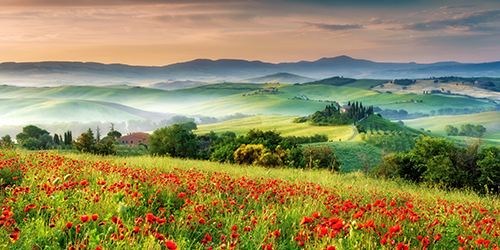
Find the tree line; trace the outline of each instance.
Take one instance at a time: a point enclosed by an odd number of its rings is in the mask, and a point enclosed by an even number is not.
[[[425,183],[446,188],[470,188],[482,193],[487,192],[499,192],[500,183],[500,148],[491,146],[483,147],[479,141],[467,146],[460,146],[451,141],[442,138],[426,137],[422,137],[416,140],[414,148],[406,153],[389,154],[383,158],[383,164],[376,167],[373,171],[375,175],[387,177],[397,177],[418,183]]]
[[[173,125],[155,130],[152,135],[148,138],[149,145],[149,153],[153,155],[197,159],[201,159],[219,162],[235,163],[245,165],[249,165],[256,164],[268,167],[318,168],[325,168],[334,171],[339,171],[340,167],[340,163],[332,148],[324,146],[318,147],[301,147],[300,143],[310,143],[327,141],[328,137],[324,135],[283,137],[279,132],[273,131],[264,131],[256,129],[250,130],[247,134],[238,136],[233,132],[226,132],[218,136],[212,131],[204,135],[197,136],[192,132],[187,130],[177,123]],[[208,142],[209,147],[201,147]]]
[[[482,135],[486,132],[486,128],[482,125],[463,124],[460,128],[460,132],[458,128],[451,125],[446,125],[444,128],[448,136],[461,136],[478,137],[482,137]]]
[[[334,103],[326,106],[324,110],[317,111],[309,117],[299,117],[294,120],[294,122],[299,123],[308,121],[310,124],[318,126],[329,126],[344,125],[356,122],[361,119],[365,117],[374,113],[374,106],[364,107],[362,103],[357,101],[355,102],[348,102],[348,105],[343,108],[342,109],[338,103]]]

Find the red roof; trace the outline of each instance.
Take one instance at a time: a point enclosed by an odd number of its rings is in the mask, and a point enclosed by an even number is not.
[[[124,136],[118,139],[120,145],[139,145],[139,143],[142,143],[148,145],[147,139],[149,136],[150,135],[145,133],[139,132],[138,132],[125,136]]]

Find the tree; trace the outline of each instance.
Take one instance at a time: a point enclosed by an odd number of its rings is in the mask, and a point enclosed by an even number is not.
[[[221,139],[219,140],[223,140],[227,138],[236,138],[236,134],[234,132],[230,131],[225,131],[227,132],[222,133],[219,138]]]
[[[2,137],[1,138],[0,148],[12,148],[13,146],[12,140],[10,136],[10,135],[6,134],[8,135],[6,135]]]
[[[55,145],[59,145],[60,143],[59,137],[55,132],[53,139]]]
[[[75,149],[83,153],[87,153],[103,155],[114,155],[116,154],[116,150],[115,148],[112,140],[106,140],[103,142],[96,143],[93,139],[89,133],[82,133],[73,143]]]
[[[315,147],[309,145],[303,150],[303,155],[306,165],[306,167],[311,168],[322,168],[330,170],[333,172],[336,171],[340,171],[340,167],[341,163],[331,147],[322,145]]]
[[[190,118],[185,116],[175,116],[170,119],[173,124],[179,124],[187,122],[194,122],[195,120],[194,118]]]
[[[82,133],[74,142],[73,140],[73,144],[75,148],[75,149],[83,153],[94,153],[94,146],[93,139],[89,133]]]
[[[474,136],[477,137],[482,137],[482,135],[486,132],[486,128],[482,125],[476,125],[476,126],[472,128]]]
[[[71,131],[67,131],[64,135],[64,143],[65,145],[69,145],[72,144],[72,133]]]
[[[108,132],[107,136],[112,138],[113,140],[114,141],[115,141],[121,137],[122,135],[121,133],[115,130],[110,130],[112,131]]]
[[[96,129],[96,141],[99,142],[100,142],[101,138],[101,135],[99,126],[97,126]]]
[[[150,146],[150,154],[155,155],[166,155],[174,157],[189,158],[196,158],[198,154],[200,147],[199,141],[197,140],[196,135],[188,131],[178,124],[174,124],[169,127],[165,127],[155,130],[152,135],[148,139]]]
[[[21,142],[29,138],[38,139],[39,139],[41,135],[45,134],[49,134],[49,132],[38,127],[34,125],[30,125],[23,127],[23,128],[22,132],[16,135],[16,138],[20,144]]]
[[[39,142],[39,148],[42,149],[49,149],[53,147],[54,145],[52,136],[51,136],[48,134],[42,134],[38,140]]]
[[[458,128],[455,127],[451,125],[446,125],[444,129],[448,136],[454,136],[458,134]]]
[[[94,140],[95,142],[95,138],[93,132],[90,127],[89,127],[87,131],[87,132],[91,137],[93,142]]]
[[[197,129],[197,124],[192,121],[187,121],[189,122],[185,122],[178,124],[186,130],[190,132]]]

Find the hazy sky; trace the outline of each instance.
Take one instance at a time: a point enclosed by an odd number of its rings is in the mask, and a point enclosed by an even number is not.
[[[217,59],[226,58],[257,60],[272,62],[311,60],[342,55],[377,61],[406,62],[425,62],[448,61],[473,62],[500,61],[500,0],[329,0],[164,0],[0,0],[0,61],[93,61],[107,63],[123,63],[137,65],[162,65],[201,58]]]

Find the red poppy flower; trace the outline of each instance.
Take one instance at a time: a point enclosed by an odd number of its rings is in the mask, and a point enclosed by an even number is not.
[[[71,222],[67,222],[66,224],[66,228],[71,229],[71,228],[73,225],[73,223]]]
[[[173,242],[169,240],[168,239],[165,243],[166,247],[167,247],[167,249],[171,250],[175,250],[177,249],[177,245]]]
[[[87,215],[83,215],[80,217],[80,221],[84,223],[89,221],[90,219],[91,218]]]
[[[314,221],[312,218],[304,217],[303,217],[301,221],[300,225],[304,225],[308,223],[310,223]]]
[[[93,221],[96,221],[98,219],[99,215],[97,214],[92,214],[91,217]]]
[[[313,213],[312,216],[315,218],[319,218],[323,215],[322,214],[321,212],[315,212],[317,213]]]

